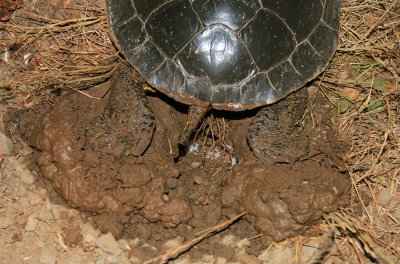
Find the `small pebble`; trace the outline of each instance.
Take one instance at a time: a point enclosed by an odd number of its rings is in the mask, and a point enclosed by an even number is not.
[[[198,161],[193,161],[191,165],[192,168],[195,169],[199,168],[202,164],[202,162]]]
[[[98,259],[95,263],[96,264],[106,264],[106,262],[104,258],[102,258]]]
[[[392,199],[392,195],[389,189],[387,188],[383,188],[385,189],[380,190],[377,195],[377,199],[378,203],[384,206],[389,204]]]
[[[292,263],[292,262],[295,257],[295,251],[293,248],[285,247],[278,247],[280,248],[273,249],[269,251],[263,252],[257,257],[257,259],[263,262],[268,263]]]
[[[227,246],[234,247],[235,243],[235,236],[229,234],[229,235],[224,236],[222,240],[222,243]]]
[[[183,257],[176,259],[178,260],[171,261],[171,264],[191,264],[195,263],[191,261],[190,257],[185,256]],[[196,263],[198,263],[197,261]]]
[[[123,264],[131,264],[131,262],[127,256],[123,254],[120,256],[120,262],[118,263]]]
[[[216,261],[214,256],[210,255],[203,255],[201,263],[203,263],[214,264],[215,262]]]
[[[154,252],[154,253],[159,251],[157,247],[147,244],[149,243],[145,243],[140,247],[147,249],[148,249]]]
[[[112,255],[111,255],[107,257],[107,262],[110,263],[121,263],[121,259],[120,256]]]
[[[182,245],[183,239],[182,237],[179,237],[169,240],[162,245],[162,248],[167,251],[168,250],[172,250],[177,248]]]
[[[30,203],[30,200],[26,197],[21,197],[20,199],[19,197],[19,202],[22,213],[23,211],[25,215],[31,215],[33,212],[33,208]]]
[[[68,258],[65,262],[65,264],[74,264],[83,263],[82,255],[86,254],[80,249],[80,250],[78,249],[79,252],[78,252],[73,255],[68,257]]]
[[[27,189],[23,186],[17,183],[16,182],[14,189],[14,194],[19,197],[21,197],[25,196],[26,192],[27,194]]]
[[[54,220],[57,221],[64,219],[67,214],[66,209],[65,207],[60,205],[54,204],[51,205],[51,210],[54,217]],[[44,196],[42,197],[47,197],[45,196]]]
[[[133,256],[131,257],[129,258],[131,259],[129,259],[132,264],[137,264],[141,263],[141,260],[140,259]]]
[[[40,206],[40,210],[38,216],[38,218],[48,220],[55,221],[54,216],[51,210],[51,204],[48,198],[47,197],[42,206]]]
[[[42,249],[41,254],[40,252],[40,257],[39,262],[42,264],[54,264],[56,261],[56,256],[55,254],[51,252],[46,249]]]
[[[193,179],[194,183],[200,185],[204,184],[205,179],[201,175],[195,174],[193,177]]]
[[[49,246],[44,242],[46,241],[37,240],[36,243],[37,247],[41,248],[45,248]]]
[[[131,247],[130,247],[128,242],[126,240],[122,239],[118,240],[119,247],[124,250],[131,250]]]
[[[122,252],[117,241],[115,239],[111,233],[107,233],[99,237],[96,241],[96,246],[113,255],[120,255]]]
[[[21,165],[19,165],[16,169],[16,173],[18,174],[20,178],[22,183],[26,185],[28,185],[33,184],[36,180],[36,178],[31,171]]]
[[[98,238],[100,236],[100,232],[99,231],[94,229],[91,225],[81,222],[79,223],[78,223],[80,230],[82,234],[90,234],[91,236],[94,240]]]
[[[0,131],[0,155],[5,156],[11,156],[13,152],[13,144],[11,140],[6,136],[2,133]]]
[[[170,179],[166,181],[165,187],[168,189],[175,189],[177,186],[179,182],[177,179]]]
[[[88,247],[91,247],[95,246],[95,241],[96,241],[95,237],[91,234],[83,234],[82,244]]]
[[[134,239],[130,241],[130,244],[134,247],[138,247],[140,243],[140,239],[138,238],[134,238]]]
[[[231,167],[233,167],[237,165],[237,160],[236,156],[232,156],[231,159]]]
[[[29,216],[27,222],[25,226],[25,230],[29,232],[32,232],[36,230],[38,224],[38,220],[36,215],[34,214],[33,214]]]
[[[195,152],[197,152],[199,149],[199,144],[195,143],[194,143],[190,145],[188,149],[188,154]]]
[[[9,227],[13,222],[11,218],[13,217],[9,214],[8,215],[2,216],[0,216],[0,229],[4,229]]]
[[[243,239],[236,243],[236,247],[241,248],[248,246],[252,245],[251,244],[251,242],[246,238],[244,239]]]
[[[217,257],[216,264],[226,264],[227,262],[227,260],[226,259],[221,257]]]
[[[313,256],[316,251],[319,247],[319,241],[315,239],[308,241],[302,248],[303,255],[305,258],[309,258]]]
[[[28,191],[26,196],[29,198],[30,202],[33,206],[44,203],[45,200],[42,198],[47,196],[43,195],[45,196],[41,196],[38,192],[34,191],[35,192],[29,191]]]
[[[76,225],[71,225],[65,225],[62,229],[63,232],[65,236],[64,237],[66,243],[76,245],[80,244],[81,240],[82,242],[83,237]]]

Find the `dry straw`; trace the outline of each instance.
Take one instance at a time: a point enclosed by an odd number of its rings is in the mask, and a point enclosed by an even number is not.
[[[323,261],[330,259],[336,263],[367,263],[372,259],[385,263],[400,263],[400,107],[399,73],[400,57],[400,4],[398,0],[342,0],[340,45],[336,54],[328,68],[314,83],[336,108],[337,112],[332,118],[336,123],[340,136],[349,142],[351,147],[344,157],[352,182],[354,194],[351,207],[345,211],[326,216],[325,222],[320,225],[327,235],[320,238],[324,241],[328,239],[334,243],[321,243],[321,255],[315,261]],[[63,6],[55,6],[56,13],[46,12],[37,4],[25,2],[22,8],[15,13],[13,19],[7,23],[0,24],[0,41],[1,67],[6,69],[0,77],[0,101],[16,108],[27,108],[50,100],[53,95],[65,89],[81,90],[108,79],[112,73],[119,55],[109,38],[104,8],[104,1],[65,1]]]

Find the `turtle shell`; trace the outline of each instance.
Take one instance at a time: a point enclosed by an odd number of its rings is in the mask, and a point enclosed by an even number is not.
[[[339,24],[340,0],[159,0],[107,0],[107,14],[114,41],[124,56],[142,75],[150,85],[178,101],[188,104],[209,105],[216,109],[235,110],[251,109],[263,105],[274,103],[300,88],[321,73],[331,59],[337,46]]]

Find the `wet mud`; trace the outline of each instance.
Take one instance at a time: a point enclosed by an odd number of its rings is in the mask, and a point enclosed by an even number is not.
[[[327,116],[331,114],[323,101],[315,105],[315,97],[311,97],[314,107],[319,107],[319,116],[298,121],[303,129],[304,139],[308,144],[294,164],[266,164],[253,154],[247,140],[247,127],[257,111],[242,113],[215,112],[215,116],[225,116],[225,124],[223,135],[217,125],[209,127],[208,134],[200,133],[194,141],[199,146],[177,161],[179,135],[185,124],[187,107],[175,103],[161,95],[150,92],[147,97],[154,116],[155,130],[151,137],[147,129],[137,129],[132,137],[152,139],[147,147],[137,140],[141,155],[112,148],[133,134],[127,125],[114,125],[118,130],[118,136],[105,137],[102,133],[92,133],[95,129],[94,121],[107,112],[107,102],[110,85],[106,83],[88,92],[93,96],[104,99],[96,100],[79,93],[65,94],[56,99],[53,107],[8,116],[8,122],[10,126],[18,121],[17,132],[30,145],[36,149],[35,160],[41,175],[64,200],[70,206],[84,212],[104,231],[112,231],[116,237],[135,236],[145,240],[161,241],[178,236],[190,237],[194,232],[214,225],[244,211],[248,212],[244,219],[250,227],[277,241],[303,233],[320,219],[322,215],[347,205],[349,198],[349,181],[347,176],[339,172],[341,144],[335,140],[334,129]],[[131,102],[123,96],[119,96],[120,103],[127,107]],[[98,144],[106,138],[113,138],[110,144]],[[304,112],[294,114],[301,118]]]
[[[161,161],[159,155],[150,155],[155,151],[149,151],[149,162],[143,162],[143,158],[127,157],[121,157],[120,151],[98,151],[98,144],[93,144],[94,138],[93,133],[87,133],[93,126],[93,121],[105,106],[76,93],[63,97],[58,100],[55,107],[41,117],[33,124],[27,120],[30,127],[26,129],[25,135],[31,145],[41,150],[36,159],[37,164],[43,177],[50,180],[54,188],[65,200],[70,206],[86,212],[99,213],[128,214],[140,210],[140,214],[151,222],[161,222],[164,227],[174,227],[192,218],[192,212],[190,207],[184,200],[176,199],[167,199],[164,195],[167,191],[165,187],[168,177],[177,177],[179,172],[166,159]],[[164,175],[166,177],[156,177],[155,173]],[[123,133],[125,127],[121,126],[119,131]],[[126,130],[128,136],[132,131]]]
[[[323,214],[335,211],[339,208],[346,206],[349,196],[349,190],[350,186],[346,177],[339,173],[328,169],[313,161],[308,161],[296,168],[289,169],[285,166],[277,165],[258,167],[241,165],[235,170],[233,175],[226,183],[222,196],[222,204],[224,208],[224,215],[233,216],[241,212],[248,211],[246,219],[250,222],[261,232],[272,237],[275,242],[304,233],[309,227],[321,218]]]

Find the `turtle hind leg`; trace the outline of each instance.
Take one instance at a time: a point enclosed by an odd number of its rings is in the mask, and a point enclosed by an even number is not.
[[[186,146],[189,141],[191,136],[193,132],[199,125],[207,113],[209,109],[208,107],[191,105],[189,108],[188,114],[184,129],[183,130],[179,138],[179,144],[183,146]]]
[[[268,165],[276,163],[285,163],[292,164],[300,158],[308,155],[309,149],[309,141],[307,136],[300,130],[302,130],[298,123],[300,122],[307,107],[308,99],[307,91],[303,89],[290,95],[284,99],[272,105],[266,106],[259,111],[250,124],[248,128],[247,137],[248,142],[254,154],[264,163]]]
[[[117,157],[121,157],[130,155],[139,156],[143,154],[151,142],[155,127],[155,118],[145,94],[142,86],[134,79],[132,70],[124,65],[120,65],[115,71],[111,79],[111,89],[108,101],[103,114],[92,121],[92,127],[86,131],[86,135],[91,145],[97,150],[111,154]]]

